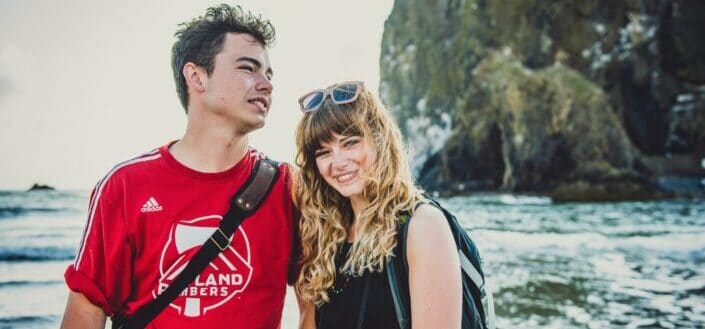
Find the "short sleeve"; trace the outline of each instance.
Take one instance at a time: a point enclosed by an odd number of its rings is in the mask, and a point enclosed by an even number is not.
[[[88,212],[88,216],[81,241],[73,264],[69,265],[65,273],[65,279],[68,286],[72,291],[81,293],[90,301],[103,309],[105,313],[111,316],[119,312],[129,295],[131,289],[132,249],[128,237],[124,215],[121,191],[108,181],[99,183],[93,191],[91,197]]]

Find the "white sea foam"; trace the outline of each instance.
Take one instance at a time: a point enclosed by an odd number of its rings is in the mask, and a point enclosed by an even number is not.
[[[505,231],[488,231],[486,234],[491,236],[500,245],[513,250],[513,252],[530,251],[540,249],[550,252],[557,253],[566,253],[573,252],[577,249],[588,248],[590,249],[609,250],[614,248],[614,243],[601,234],[597,233],[575,233],[571,234],[561,233],[532,233]]]
[[[686,252],[704,250],[705,248],[705,232],[699,232],[697,233],[689,233],[669,234],[653,236],[640,236],[625,238],[619,241],[620,246],[625,247],[637,247],[654,251],[663,251]]]
[[[526,196],[508,194],[504,194],[499,196],[500,201],[504,204],[509,205],[548,205],[552,203],[551,197]]]

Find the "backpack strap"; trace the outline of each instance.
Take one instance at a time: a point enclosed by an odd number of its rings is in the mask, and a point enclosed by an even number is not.
[[[254,213],[271,190],[279,174],[277,162],[264,158],[256,161],[253,171],[243,186],[231,199],[229,209],[222,219],[219,226],[212,235],[208,238],[200,249],[191,259],[185,268],[175,279],[169,287],[152,301],[144,305],[129,318],[113,316],[113,328],[126,329],[144,328],[148,324],[182,292],[203,270],[212,260],[229,247],[231,237],[245,219]]]
[[[409,308],[405,305],[405,301],[403,299],[401,289],[401,284],[399,281],[400,274],[397,273],[395,269],[395,265],[391,259],[387,264],[387,276],[395,309],[395,313],[399,327],[401,329],[409,329],[411,324],[409,311],[408,313]]]
[[[406,254],[406,239],[408,231],[409,222],[411,218],[411,214],[404,214],[405,219],[398,224],[397,231],[397,241],[396,254],[387,261],[386,268],[386,272],[391,293],[394,304],[397,321],[400,329],[411,329],[411,319],[408,280],[408,264]]]
[[[408,273],[408,261],[406,255],[406,240],[407,240],[409,224],[412,217],[412,213],[407,213],[405,212],[402,216],[403,219],[399,223],[397,231],[397,243],[399,247],[399,255],[396,256],[401,258],[401,262],[403,273]],[[424,195],[425,199],[420,200],[414,207],[415,212],[421,205],[428,204],[440,208],[440,206],[431,202],[429,198]]]
[[[407,329],[411,328],[411,322],[410,299],[408,281],[408,262],[406,252],[406,243],[409,225],[412,215],[406,214],[406,220],[402,220],[397,229],[397,254],[388,261],[386,270],[398,324],[400,329]],[[460,260],[462,271],[471,281],[482,295],[485,293],[484,285],[485,281],[483,275],[462,250],[458,249],[458,255]],[[416,206],[415,211],[421,204],[427,204],[441,210],[452,230],[452,222],[455,217],[434,199],[424,194],[424,199]],[[485,322],[485,311],[479,304],[478,311],[484,324]],[[453,232],[456,246],[458,243],[457,238]],[[481,298],[485,296],[479,296]]]
[[[466,254],[460,250],[458,251],[461,267],[463,271],[471,280],[476,287],[482,291],[484,287],[485,283],[484,277],[479,270],[470,260]],[[455,217],[443,207],[435,200],[426,196],[428,203],[437,208],[443,212],[445,217],[448,218]]]

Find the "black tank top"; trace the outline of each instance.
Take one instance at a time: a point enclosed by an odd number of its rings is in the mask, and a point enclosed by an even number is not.
[[[369,287],[362,328],[369,329],[383,328],[398,329],[394,306],[385,271],[372,273],[366,272],[360,277],[354,277],[337,272],[334,285],[328,292],[330,302],[324,304],[316,309],[316,319],[317,329],[355,329],[360,311],[365,281],[369,279]],[[335,261],[336,268],[340,269],[351,247],[352,243],[344,243]]]

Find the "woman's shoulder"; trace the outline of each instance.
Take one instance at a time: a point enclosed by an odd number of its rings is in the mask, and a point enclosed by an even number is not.
[[[442,211],[433,205],[425,204],[418,207],[414,213],[409,223],[406,242],[406,252],[407,260],[410,272],[420,273],[424,276],[429,276],[438,277],[440,272],[452,272],[452,269],[460,267],[457,251],[452,232],[448,223]]]
[[[428,203],[421,203],[414,211],[411,217],[409,225],[412,226],[436,226],[446,222],[445,216],[442,211],[438,208]]]
[[[442,211],[436,207],[425,203],[417,207],[410,219],[408,230],[408,235],[407,239],[408,243],[413,244],[420,243],[433,245],[437,243],[442,243],[452,236],[446,219]]]

